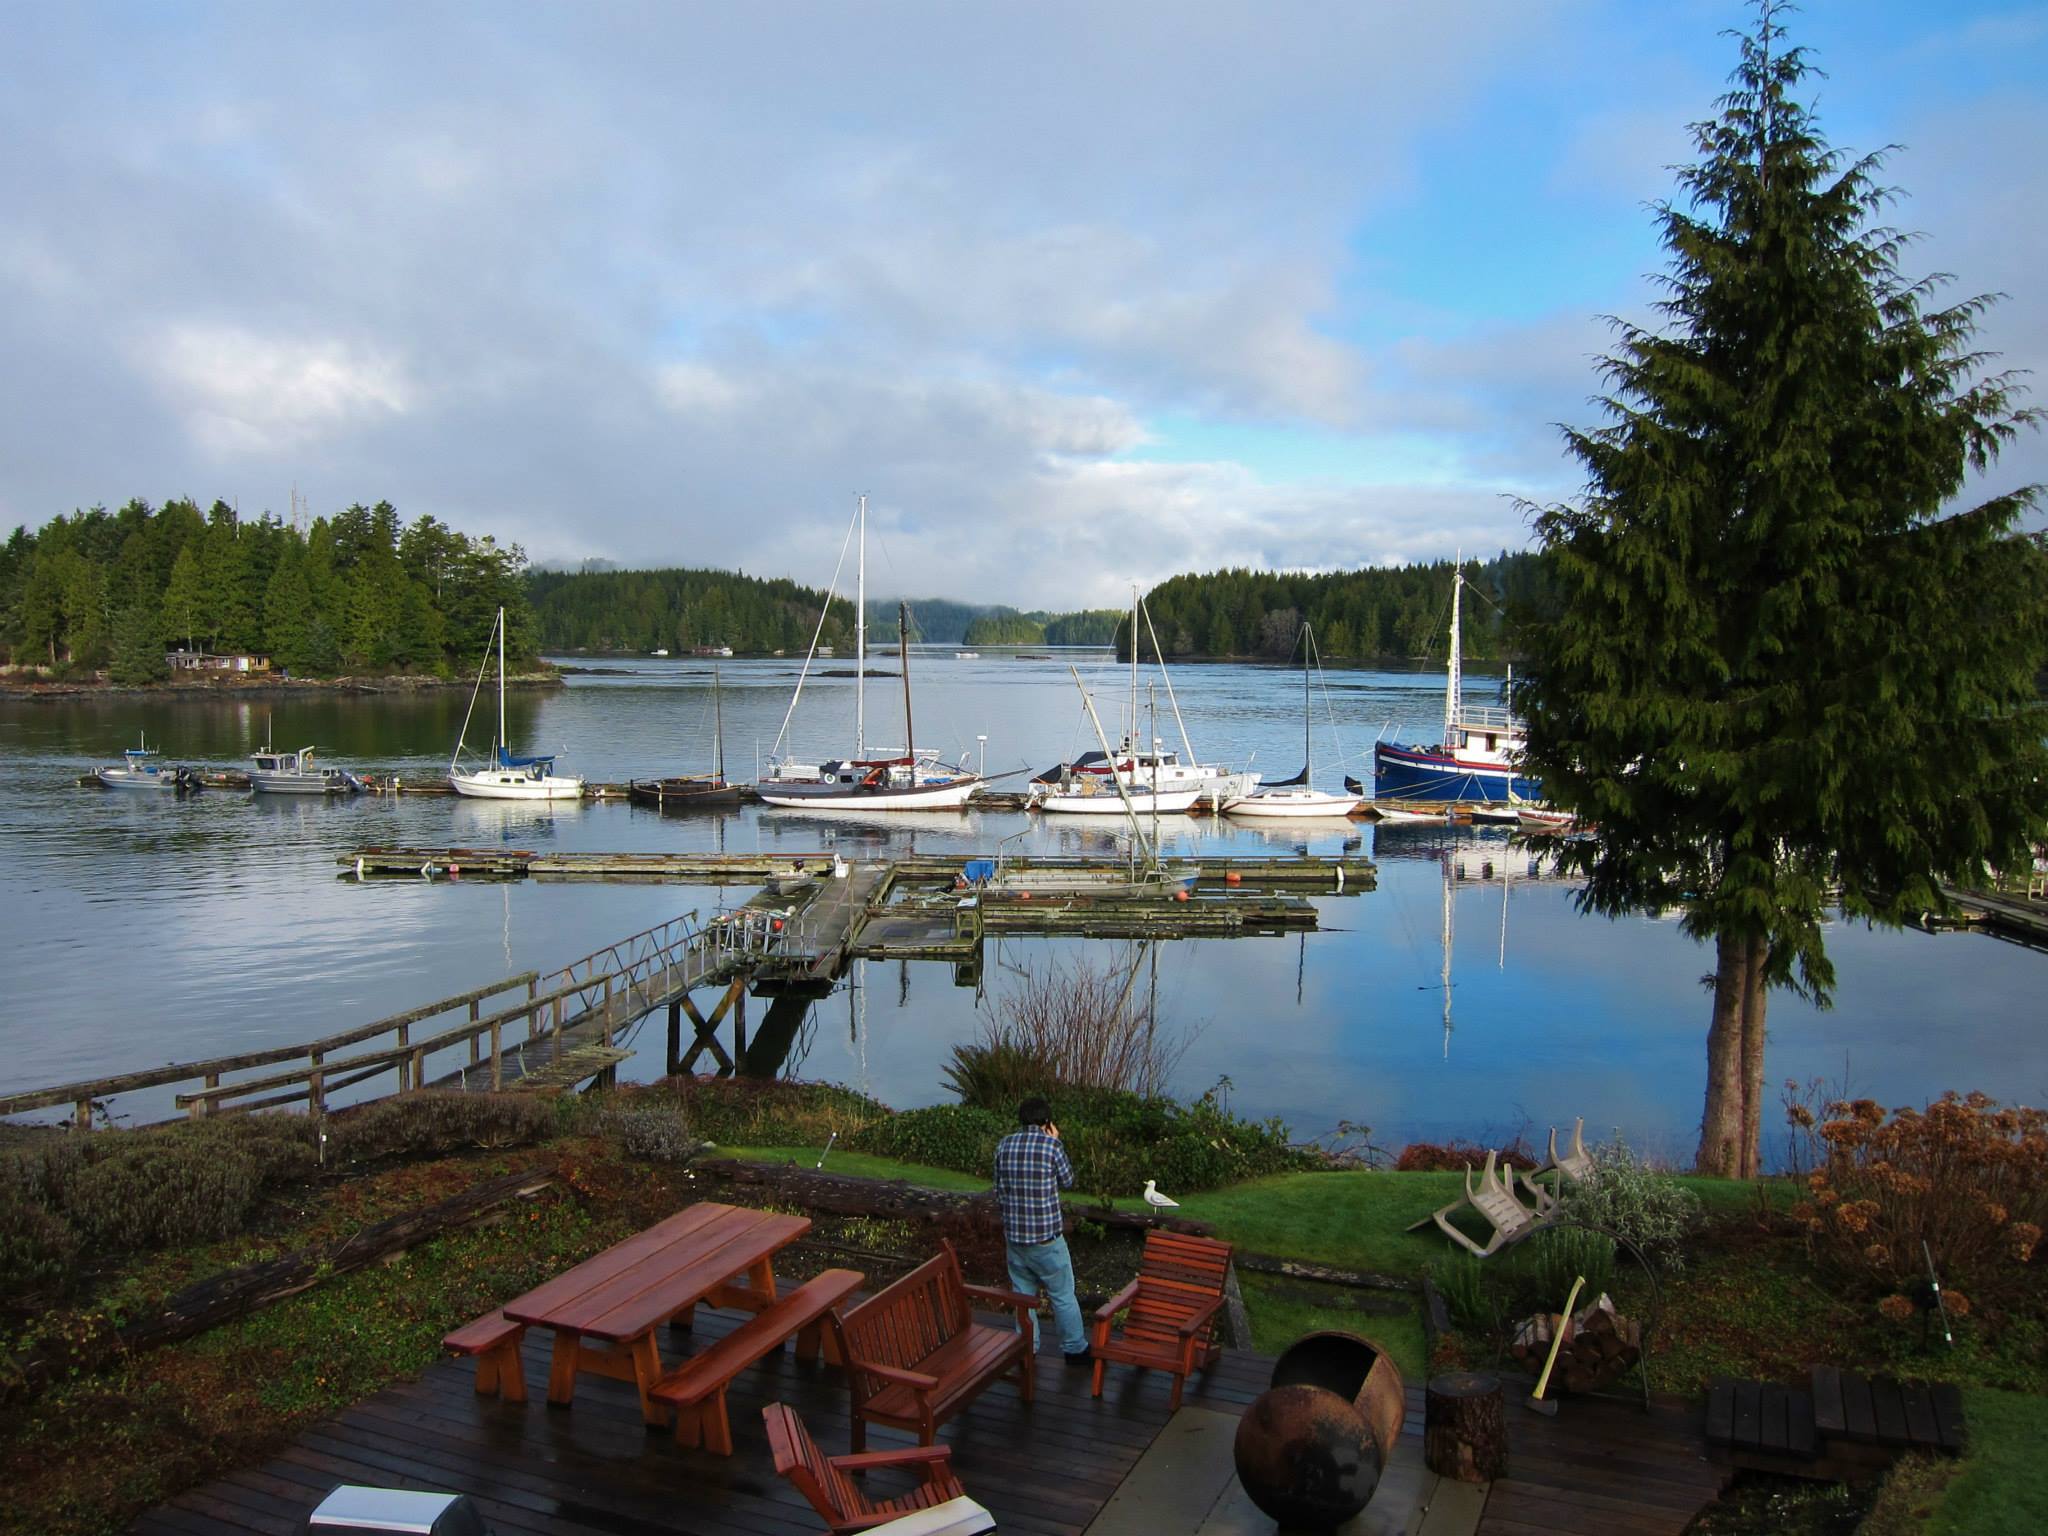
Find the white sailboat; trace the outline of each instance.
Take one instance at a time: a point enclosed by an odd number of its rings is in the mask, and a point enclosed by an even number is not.
[[[1313,658],[1312,628],[1304,621],[1301,632],[1304,688],[1304,769],[1293,779],[1275,782],[1224,802],[1223,813],[1233,816],[1293,818],[1349,818],[1363,802],[1362,794],[1319,791],[1312,787],[1313,767],[1310,685],[1310,671]]]
[[[554,774],[555,755],[515,756],[510,752],[506,737],[505,682],[505,610],[500,606],[493,631],[498,666],[497,725],[489,762],[480,768],[466,769],[461,764],[468,726],[490,662],[489,644],[449,768],[449,783],[458,795],[472,798],[506,800],[560,800],[581,799],[585,781],[579,776]]]
[[[906,605],[899,605],[899,652],[904,685],[905,747],[900,751],[870,752],[865,740],[865,496],[858,501],[855,519],[858,538],[856,612],[856,723],[854,751],[849,758],[806,761],[781,754],[812,660],[831,651],[818,643],[833,594],[828,588],[826,604],[771,757],[769,775],[754,786],[758,797],[767,805],[791,809],[878,812],[957,810],[980,792],[986,780],[968,768],[943,761],[935,751],[916,749],[912,722]]]
[[[1229,799],[1249,794],[1259,784],[1259,774],[1198,763],[1154,632],[1153,645],[1186,756],[1165,747],[1155,734],[1146,745],[1139,732],[1139,623],[1150,633],[1150,622],[1134,584],[1131,623],[1131,683],[1129,727],[1114,754],[1104,747],[1037,776],[1028,789],[1030,804],[1037,809],[1062,814],[1120,814],[1123,804],[1112,791],[1112,780],[1123,786],[1143,814],[1188,812],[1204,801],[1219,810]]]

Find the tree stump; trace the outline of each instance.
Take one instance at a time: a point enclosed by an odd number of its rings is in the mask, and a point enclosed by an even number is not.
[[[1503,1392],[1498,1376],[1462,1371],[1442,1374],[1427,1380],[1425,1403],[1424,1461],[1429,1471],[1464,1482],[1484,1482],[1505,1475],[1507,1467],[1506,1419]]]

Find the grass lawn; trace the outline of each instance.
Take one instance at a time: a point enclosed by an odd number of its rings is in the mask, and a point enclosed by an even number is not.
[[[978,1192],[988,1190],[991,1180],[936,1167],[898,1162],[889,1158],[834,1149],[826,1160],[826,1173],[886,1180],[903,1180],[924,1187],[961,1192]],[[796,1147],[720,1146],[712,1156],[777,1165],[792,1163],[804,1169],[813,1169],[818,1161],[819,1148]]]
[[[1998,1533],[2048,1531],[2048,1462],[2041,1454],[2048,1441],[2048,1397],[1972,1387],[1963,1393],[1969,1448],[1955,1477],[1948,1483],[1924,1529],[1933,1536],[1994,1536]]]

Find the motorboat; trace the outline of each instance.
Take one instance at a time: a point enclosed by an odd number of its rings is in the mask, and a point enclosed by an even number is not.
[[[460,761],[466,748],[466,732],[490,664],[489,641],[468,712],[449,767],[448,782],[458,795],[470,798],[504,800],[581,800],[585,782],[580,776],[555,774],[553,754],[522,756],[511,753],[506,741],[505,678],[505,609],[499,607],[494,627],[498,679],[497,702],[497,728],[488,760],[481,767],[465,768]]]
[[[124,749],[123,762],[94,769],[94,776],[103,787],[155,791],[185,791],[201,788],[199,772],[189,767],[168,765],[160,762],[160,750],[146,747],[146,734],[139,734],[137,748]]]
[[[324,765],[317,761],[317,749],[310,746],[293,751],[275,751],[267,741],[265,749],[252,755],[248,776],[250,790],[260,793],[307,795],[353,794],[366,787],[359,778],[343,769]]]
[[[1518,800],[1540,801],[1541,782],[1522,775],[1516,766],[1526,746],[1526,726],[1507,708],[1468,707],[1462,700],[1461,597],[1465,584],[1461,560],[1455,564],[1443,738],[1440,744],[1403,746],[1384,742],[1375,745],[1375,798],[1427,802],[1508,804]]]

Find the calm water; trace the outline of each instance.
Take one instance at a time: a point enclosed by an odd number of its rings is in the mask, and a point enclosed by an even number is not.
[[[438,777],[469,700],[454,692],[421,698],[326,697],[246,702],[0,703],[1,1082],[20,1088],[311,1038],[529,967],[545,971],[687,908],[707,913],[748,893],[676,886],[356,884],[336,879],[335,856],[363,843],[487,844],[579,850],[985,850],[1018,833],[1027,851],[1110,851],[1116,828],[982,811],[870,824],[762,810],[684,819],[622,805],[526,807],[427,797],[310,804],[213,791],[187,799],[77,789],[74,778],[147,732],[172,761],[236,765],[272,731],[278,747],[317,743],[339,764]],[[1381,1143],[1542,1127],[1578,1114],[1662,1152],[1689,1152],[1700,1105],[1711,955],[1666,921],[1585,919],[1498,834],[1312,826],[1242,829],[1181,818],[1168,848],[1361,850],[1381,865],[1376,892],[1321,902],[1324,930],[1305,937],[1160,943],[1008,942],[990,953],[983,993],[955,987],[946,965],[873,963],[813,1011],[791,1071],[854,1084],[899,1107],[936,1101],[946,1051],[1022,973],[1080,961],[1133,967],[1163,1026],[1191,1037],[1176,1087],[1195,1094],[1227,1076],[1234,1109],[1283,1116],[1303,1135],[1356,1121]],[[2048,957],[1979,936],[1878,933],[1838,923],[1829,936],[1841,979],[1837,1007],[1823,1014],[1784,994],[1771,1000],[1770,1076],[1839,1078],[1888,1103],[1918,1102],[1948,1086],[2038,1103],[2048,1098],[2048,1062],[2038,1044]],[[511,740],[527,748],[563,750],[565,768],[605,780],[702,769],[710,761],[710,678],[704,662],[610,662],[560,692],[511,698]],[[917,738],[1002,772],[1045,765],[1094,743],[1065,660],[955,659],[946,651],[915,659]],[[1245,666],[1200,666],[1173,674],[1180,705],[1200,753],[1286,776],[1301,765],[1299,674]],[[1427,735],[1442,714],[1440,677],[1334,670],[1315,706],[1319,780],[1362,765],[1375,734]],[[746,778],[773,743],[788,704],[795,662],[738,660],[722,666],[729,773]],[[797,716],[799,748],[842,751],[852,737],[852,679],[813,677]],[[1076,656],[1114,734],[1125,677],[1104,654]],[[869,687],[869,742],[901,741],[901,694],[892,679]],[[659,1071],[659,1024],[649,1027],[629,1076]],[[136,1095],[117,1106],[139,1119],[168,1109],[167,1097]],[[1446,891],[1451,914],[1449,1013],[1444,984]],[[1158,735],[1178,737],[1162,690]]]

